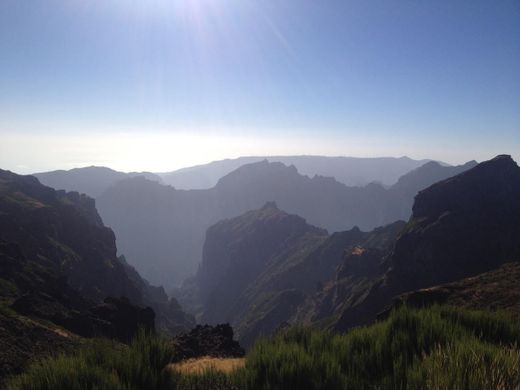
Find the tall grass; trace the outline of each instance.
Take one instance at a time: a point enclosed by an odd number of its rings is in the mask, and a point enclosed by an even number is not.
[[[173,346],[165,339],[141,331],[129,346],[122,345],[108,340],[99,339],[90,341],[74,355],[62,355],[32,365],[25,373],[11,381],[8,386],[8,390],[21,389],[37,389],[70,390],[105,389],[109,390],[130,389],[157,389],[168,388],[170,379],[164,369],[174,356]]]
[[[508,384],[505,388],[516,389],[520,384],[519,358],[520,324],[506,315],[481,312],[462,311],[453,308],[443,307],[415,310],[403,307],[391,315],[388,320],[341,335],[299,327],[290,329],[258,342],[247,355],[244,377],[246,387],[253,389],[346,389],[379,388],[401,389],[408,388],[425,388],[425,383],[434,388],[470,389],[475,388],[489,388],[491,377],[502,377],[496,383]]]
[[[61,356],[33,366],[24,374],[11,382],[9,389],[191,389],[249,389],[258,390],[285,389],[426,389],[517,389],[520,385],[520,323],[504,314],[464,311],[452,308],[435,306],[431,308],[418,310],[401,307],[386,320],[368,327],[355,329],[345,334],[337,334],[301,327],[284,330],[271,337],[258,341],[247,354],[245,367],[228,374],[211,370],[200,373],[187,374],[163,369],[175,355],[172,346],[161,338],[141,334],[130,346],[125,347],[106,341],[95,341],[75,356]]]

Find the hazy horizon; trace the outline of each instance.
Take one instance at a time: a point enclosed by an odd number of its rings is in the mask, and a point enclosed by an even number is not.
[[[452,166],[462,165],[470,161],[475,161],[478,163],[489,160],[498,155],[504,153],[500,153],[480,160],[474,159],[475,158],[458,162],[451,162],[433,158],[414,158],[406,155],[398,156],[387,156],[383,155],[373,156],[357,156],[335,155],[300,154],[286,155],[240,155],[236,157],[224,158],[215,160],[203,161],[203,162],[171,169],[163,170],[131,169],[118,169],[108,165],[89,164],[73,166],[65,168],[61,167],[47,170],[37,170],[26,171],[23,169],[15,170],[3,167],[0,167],[0,169],[6,169],[21,175],[43,173],[62,170],[66,171],[74,169],[91,168],[91,167],[112,169],[112,170],[125,173],[148,172],[158,174],[164,174],[168,173],[196,167],[203,166],[227,160],[234,160],[242,158],[261,158],[290,157],[318,157],[341,158],[377,159],[392,158],[394,159],[407,158],[418,161],[425,160],[430,160],[448,164]],[[519,161],[513,156],[511,157],[516,161]]]
[[[121,171],[168,171],[221,159],[248,155],[409,156],[416,159],[432,158],[456,164],[475,159],[481,161],[499,154],[510,154],[520,160],[520,5],[517,1],[489,2],[391,2],[335,1],[320,3],[308,0],[296,1],[202,0],[104,1],[68,2],[60,0],[15,1],[5,0],[0,3],[0,46],[3,54],[0,64],[0,167],[24,173],[102,164]]]

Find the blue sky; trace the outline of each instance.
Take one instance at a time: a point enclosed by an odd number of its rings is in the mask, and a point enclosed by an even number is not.
[[[439,159],[454,163],[472,159],[483,160],[499,153],[509,153],[520,161],[520,1],[451,1],[169,0],[55,0],[39,1],[1,0],[0,13],[0,167],[25,172],[89,165],[108,165],[117,169],[163,171],[221,158],[255,154],[314,154],[367,156],[402,156]]]

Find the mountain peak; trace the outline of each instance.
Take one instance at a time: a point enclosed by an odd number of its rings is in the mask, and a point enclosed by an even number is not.
[[[518,169],[518,165],[512,158],[510,155],[502,154],[495,157],[489,160],[481,162],[481,163],[476,165],[475,168],[480,174],[484,171],[493,170],[513,169]]]
[[[267,201],[262,207],[263,210],[270,209],[279,210],[279,209],[275,201]]]
[[[520,195],[520,169],[514,160],[509,155],[500,155],[492,159],[484,162],[456,176],[439,182],[418,194],[413,209],[413,217],[430,216],[437,216],[444,212],[456,209],[461,210],[473,209],[476,213],[482,202],[486,204],[499,203],[506,200],[504,197],[513,193]]]
[[[520,248],[516,242],[520,232],[517,221],[520,216],[520,169],[510,156],[500,155],[491,160],[480,163],[475,167],[458,175],[435,184],[419,193],[413,208],[413,215],[406,233],[396,244],[394,256],[394,265],[403,273],[411,275],[409,279],[417,281],[417,275],[409,270],[430,267],[429,276],[416,285],[423,287],[434,283],[442,283],[473,274],[486,271],[506,261],[517,258],[520,254]]]
[[[514,162],[514,161],[511,156],[512,155],[505,154],[502,154],[498,155],[489,161],[496,161],[503,160],[507,161]]]
[[[261,179],[271,180],[275,177],[279,178],[296,177],[300,176],[295,166],[293,165],[288,166],[280,162],[270,162],[266,160],[262,160],[262,161],[246,164],[240,167],[223,177],[219,179],[216,186],[218,187],[227,185],[231,183],[240,183],[245,185],[248,182],[252,180],[257,181]]]

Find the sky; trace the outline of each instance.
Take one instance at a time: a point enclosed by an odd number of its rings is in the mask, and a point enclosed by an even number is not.
[[[167,171],[219,159],[250,155],[282,155],[409,156],[413,158],[431,158],[457,164],[472,159],[482,161],[499,154],[510,154],[520,163],[520,1],[330,0],[0,0],[0,168],[27,173],[100,164],[124,171]]]

